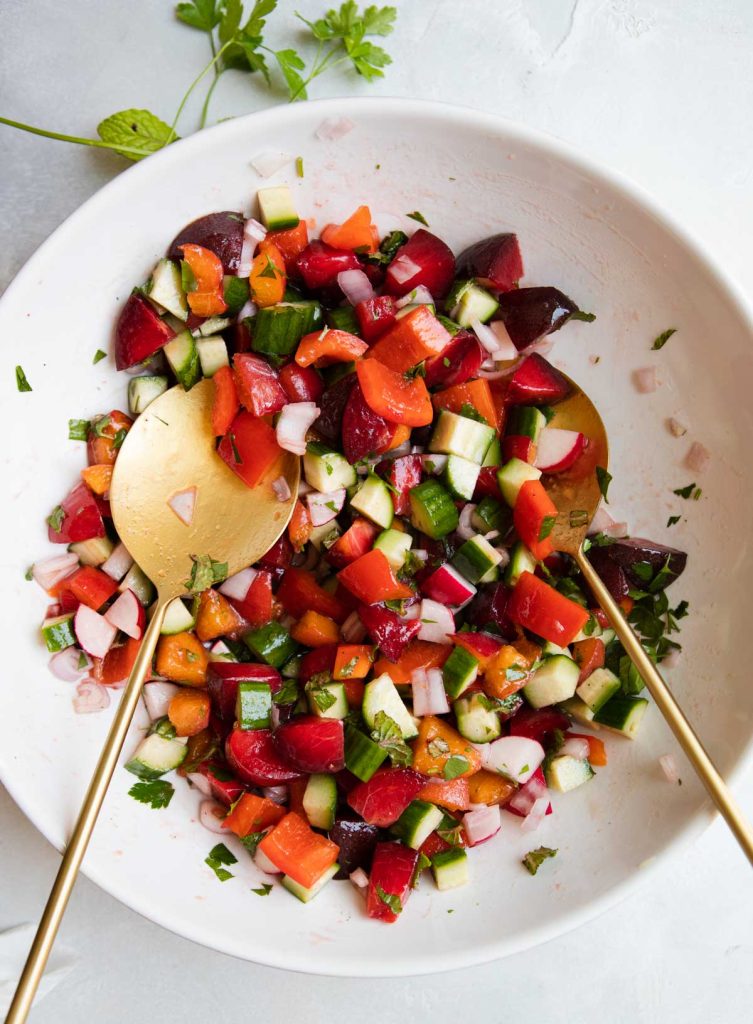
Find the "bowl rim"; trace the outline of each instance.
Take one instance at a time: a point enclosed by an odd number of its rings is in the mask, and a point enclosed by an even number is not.
[[[508,138],[511,144],[524,144],[545,157],[553,157],[647,211],[675,240],[693,256],[753,333],[753,305],[734,277],[706,253],[705,246],[649,192],[626,175],[554,135],[511,119],[458,104],[398,97],[342,97],[308,101],[301,104],[271,106],[198,131],[126,169],[104,185],[74,211],[39,246],[14,277],[0,297],[0,313],[36,273],[37,265],[77,219],[119,200],[118,191],[127,192],[139,179],[159,175],[223,137],[261,129],[266,121],[284,119],[310,125],[329,117],[356,119],[363,114],[454,123]],[[577,908],[515,934],[477,943],[459,952],[413,954],[385,965],[363,958],[342,963],[336,974],[342,977],[408,977],[480,965],[518,953],[563,935],[617,905],[667,866],[677,853],[699,837],[717,816],[708,801],[690,816],[666,847],[601,896]],[[206,935],[201,927],[185,922],[175,922],[131,888],[107,880],[107,871],[85,861],[81,870],[96,885],[145,918],[196,943],[243,960],[251,960],[247,946],[228,935]],[[253,951],[253,962],[266,966],[326,976],[335,974],[322,962],[309,963],[305,950],[289,950],[283,957],[269,952],[261,945]],[[62,846],[50,837],[44,820],[31,812],[22,792],[21,777],[0,751],[0,779],[17,806],[48,841],[60,851]],[[753,733],[726,782],[733,788],[753,765]]]

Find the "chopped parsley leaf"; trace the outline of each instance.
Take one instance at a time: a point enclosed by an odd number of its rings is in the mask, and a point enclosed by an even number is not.
[[[399,725],[385,712],[381,710],[376,713],[374,720],[374,727],[371,733],[371,738],[377,745],[386,750],[391,762],[394,767],[408,767],[412,764],[413,758],[412,750],[404,740]]]
[[[257,888],[252,888],[251,891],[255,894],[261,896],[267,896],[271,892],[273,887],[271,883],[265,883],[267,882],[261,884],[261,886]]]
[[[240,841],[244,847],[252,857],[254,855],[259,844],[263,839],[266,833],[262,831],[258,832],[254,832],[240,838]]]
[[[102,360],[106,358],[106,352],[100,349],[95,352],[92,362],[94,366]]]
[[[427,227],[429,226],[429,222],[426,219],[421,212],[417,210],[407,214],[406,216],[413,220],[418,222],[423,225]]]
[[[136,782],[127,793],[136,800],[142,803],[149,804],[153,810],[165,808],[169,805],[174,794],[174,787],[172,783],[166,780],[157,780],[149,782]]]
[[[667,527],[671,527],[679,522],[682,517],[678,515],[670,516],[667,521]]]
[[[191,555],[192,565],[190,578],[183,583],[190,593],[200,593],[227,577],[228,567],[227,563],[221,563],[214,560],[208,555]]]
[[[85,419],[69,419],[68,423],[69,429],[68,440],[79,441],[87,441],[89,436],[90,426],[89,420]]]
[[[213,847],[204,862],[212,869],[219,880],[223,882],[233,877],[233,874],[225,869],[222,865],[231,865],[237,863],[237,859],[227,847],[222,842]]]
[[[590,323],[595,321],[596,315],[592,313],[577,310],[571,314],[568,318],[569,321],[580,321]]]

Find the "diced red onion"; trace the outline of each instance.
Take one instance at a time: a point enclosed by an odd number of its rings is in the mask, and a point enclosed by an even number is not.
[[[209,831],[216,834],[224,834],[226,831],[222,826],[222,821],[226,815],[226,809],[216,801],[211,799],[202,801],[199,808],[199,819],[201,824]]]
[[[299,481],[298,492],[298,497],[304,497],[308,493],[310,493],[313,489],[310,484],[309,485],[302,476]]]
[[[396,308],[400,309],[408,305],[433,304],[434,300],[433,296],[425,286],[419,285],[406,295],[398,299],[395,304]]]
[[[466,812],[462,820],[463,828],[470,846],[476,846],[494,836],[501,829],[501,815],[499,806],[493,805]]]
[[[369,878],[363,868],[358,868],[349,874],[349,879],[356,889],[363,895],[365,895],[369,884]]]
[[[633,379],[636,390],[640,393],[653,393],[657,388],[659,383],[657,377],[656,368],[652,366],[636,370],[633,374]]]
[[[269,177],[293,160],[291,156],[279,151],[272,151],[268,150],[260,153],[253,157],[250,162],[252,167],[261,177],[265,178]]]
[[[671,754],[666,754],[659,757],[659,763],[662,771],[667,781],[675,785],[680,782],[680,777],[674,756]]]
[[[325,141],[336,141],[348,134],[355,126],[354,122],[344,116],[337,118],[326,118],[315,131],[315,136],[319,139]]]
[[[537,800],[547,795],[547,788],[545,782],[537,776],[533,776],[523,785],[518,789],[507,805],[525,817],[530,811]]]
[[[114,549],[106,561],[102,564],[101,569],[116,581],[121,581],[134,564],[134,560],[123,543],[119,542]]]
[[[521,822],[520,830],[523,832],[531,832],[536,830],[543,821],[549,806],[549,799],[546,797],[539,797],[533,804],[530,811]]]
[[[206,797],[210,797],[212,792],[210,783],[207,777],[199,772],[195,772],[191,773],[187,773],[186,778],[191,785],[197,789],[199,793]]]
[[[145,705],[150,718],[153,721],[163,717],[167,714],[170,702],[180,688],[172,682],[162,681],[150,681],[143,686],[143,696]]]
[[[444,687],[442,671],[435,669],[427,670],[419,668],[412,672],[411,678],[413,699],[413,714],[417,717],[445,714],[449,712],[449,705]]]
[[[320,414],[320,410],[314,402],[300,402],[298,403],[290,403],[283,407],[276,426],[276,435],[278,443],[282,448],[302,457],[306,451],[306,433]]]
[[[265,787],[262,791],[264,797],[279,805],[282,805],[286,803],[288,799],[288,787],[285,785],[277,785],[279,786]]]
[[[107,708],[110,702],[110,695],[108,689],[93,680],[88,679],[79,683],[76,691],[77,695],[73,699],[73,705],[75,713],[80,714],[94,713]]]
[[[56,678],[68,682],[75,682],[88,673],[92,663],[88,656],[82,651],[75,647],[69,647],[52,655],[48,663],[49,670]]]
[[[341,634],[344,641],[348,643],[360,643],[366,636],[366,630],[357,612],[353,611],[345,620],[341,627]]]
[[[477,532],[471,524],[471,518],[477,506],[472,503],[466,503],[460,514],[458,524],[456,531],[458,535],[464,540],[469,540]]]
[[[489,744],[480,744],[472,743],[470,744],[477,752],[481,758],[481,768],[486,767],[488,759],[489,748]]]
[[[292,495],[287,479],[281,475],[272,482],[272,488],[278,501],[283,502],[289,501]]]
[[[34,564],[32,568],[32,577],[46,592],[76,569],[79,564],[79,558],[72,552],[51,556]]]
[[[499,556],[499,561],[497,565],[499,571],[504,570],[509,565],[510,559],[510,554],[509,550],[503,547],[495,548]],[[489,535],[485,535],[485,539],[489,540],[491,539]],[[490,531],[490,534],[498,533],[498,531]]]
[[[394,259],[390,265],[390,274],[396,284],[402,284],[411,279],[420,272],[421,268],[406,255],[400,254]]]
[[[448,608],[430,599],[424,598],[421,603],[420,617],[421,621],[421,628],[418,634],[419,639],[434,643],[449,644],[451,635],[455,632],[454,616]]]
[[[241,308],[236,319],[238,323],[242,323],[247,318],[255,316],[258,310],[257,304],[249,299]]]
[[[558,754],[570,756],[578,760],[588,760],[590,752],[590,747],[587,739],[578,737],[568,737],[564,742]]]
[[[483,347],[492,357],[496,358],[500,347],[496,334],[492,330],[488,325],[482,323],[477,319],[473,319],[470,325],[473,332],[476,336]]]
[[[361,269],[352,269],[339,272],[337,278],[337,283],[350,305],[354,307],[363,301],[370,301],[374,296],[374,290],[370,281],[366,274]]]
[[[489,746],[489,755],[488,766],[494,770],[521,784],[526,783],[543,761],[545,756],[544,748],[535,740],[522,736],[505,736],[492,742]]]
[[[516,347],[510,336],[504,321],[497,320],[488,325],[490,330],[497,340],[497,353],[495,358],[501,361],[507,361],[516,360],[518,356],[518,352]]]
[[[668,428],[671,434],[675,437],[683,437],[687,432],[687,428],[679,421],[675,417],[670,417],[667,422]]]
[[[587,531],[589,536],[599,533],[603,533],[616,538],[625,537],[628,533],[627,523],[621,522],[617,522],[606,507],[603,501],[600,502],[592,519]]]
[[[445,469],[448,459],[447,454],[437,454],[429,453],[422,456],[422,467],[424,471],[432,473],[434,475],[440,475]]]
[[[219,591],[225,596],[236,600],[243,601],[246,597],[250,587],[257,575],[257,570],[252,567],[248,567],[227,578],[219,587]]]
[[[263,851],[258,847],[254,855],[254,863],[260,870],[267,874],[278,874],[282,873]]]
[[[245,221],[243,232],[243,243],[238,267],[235,276],[245,278],[250,275],[253,258],[258,243],[266,237],[267,229],[260,223],[253,218]]]
[[[345,502],[346,492],[344,488],[340,488],[334,491],[323,493],[313,491],[306,495],[305,499],[313,527],[320,526],[332,521],[342,509]]]
[[[695,472],[701,472],[706,469],[711,459],[711,454],[707,448],[702,444],[698,442],[694,442],[691,446],[685,460],[685,464],[688,469]]]

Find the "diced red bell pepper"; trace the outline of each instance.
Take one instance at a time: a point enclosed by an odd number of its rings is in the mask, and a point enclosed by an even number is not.
[[[303,773],[332,773],[340,771],[344,768],[344,726],[341,720],[325,718],[312,715],[296,716],[277,728],[274,734],[275,742],[284,759]]]
[[[412,891],[412,884],[418,863],[419,853],[398,843],[390,842],[377,843],[373,856],[367,895],[367,913],[369,917],[391,923],[397,920],[398,915],[390,904],[395,904],[390,897],[394,897],[402,911]]]
[[[513,511],[513,522],[519,537],[523,543],[539,561],[549,556],[555,549],[550,535],[555,523],[558,511],[556,506],[539,480],[528,480],[521,486]]]
[[[312,573],[301,568],[290,568],[286,570],[277,593],[277,598],[287,613],[298,619],[309,609],[331,618],[341,624],[348,615],[348,609],[341,599],[325,590],[321,587]]]
[[[403,296],[419,286],[426,287],[435,298],[441,298],[446,294],[455,276],[455,261],[454,254],[444,241],[424,228],[420,228],[397,252],[387,270],[385,278],[385,291],[396,296]]]
[[[308,289],[314,290],[336,284],[338,274],[343,271],[360,268],[359,260],[353,251],[334,248],[326,243],[316,240],[309,243],[301,252],[296,261],[296,268]]]
[[[92,566],[83,566],[70,577],[67,587],[77,600],[97,612],[118,590],[117,583],[108,575],[102,571]]]
[[[53,543],[72,543],[105,536],[105,527],[99,505],[95,497],[82,481],[76,484],[60,504],[63,514],[59,530],[55,529],[48,521],[48,540]]]
[[[303,367],[294,362],[290,362],[280,369],[279,380],[290,402],[317,402],[324,391],[324,384],[321,377],[313,367]]]
[[[225,752],[228,763],[239,779],[249,785],[264,787],[280,785],[300,776],[301,772],[286,759],[274,741],[270,730],[262,729],[244,730],[235,727],[226,739]]]
[[[381,768],[366,782],[361,782],[348,793],[348,805],[368,823],[387,828],[394,823],[420,791],[427,781],[424,776],[408,768]]]
[[[209,663],[207,675],[207,687],[216,713],[221,720],[231,721],[235,720],[236,700],[239,682],[248,680],[267,683],[273,693],[277,692],[283,684],[279,671],[270,666],[252,663],[238,663],[217,661]]]
[[[355,311],[362,337],[370,344],[381,336],[388,329],[393,325],[396,319],[396,304],[393,296],[383,295],[359,302],[355,307]]]
[[[391,486],[391,493],[395,514],[401,516],[410,514],[410,501],[409,490],[421,483],[422,471],[422,460],[418,454],[404,456],[382,463],[379,468]]]
[[[532,353],[518,367],[511,378],[507,392],[507,403],[529,405],[552,404],[564,399],[570,393],[570,384],[567,378],[538,353]]]
[[[113,645],[107,652],[105,656],[100,662],[97,674],[97,680],[103,685],[110,685],[119,684],[128,679],[136,659],[142,640],[128,637],[123,644]]]
[[[249,628],[257,628],[269,622],[272,618],[273,607],[272,590],[272,573],[266,570],[260,570],[252,582],[246,595],[242,600],[230,599],[234,607],[248,624]]]
[[[422,625],[418,619],[406,621],[399,618],[397,614],[382,605],[361,605],[358,610],[359,616],[370,637],[390,662],[398,662],[407,645],[415,638],[420,631]]]
[[[243,411],[235,417],[228,432],[222,439],[218,448],[219,455],[233,471],[251,488],[257,484],[280,456],[282,450],[277,443],[275,431],[265,420],[257,418],[249,412]]]
[[[158,351],[175,336],[175,331],[164,321],[160,318],[152,305],[138,293],[131,293],[118,319],[115,332],[115,361],[117,370],[126,369],[144,361]]]
[[[305,888],[311,888],[336,861],[339,851],[338,846],[322,835],[313,831],[301,817],[294,813],[288,813],[282,821],[271,830],[259,845],[259,848],[278,869]]]
[[[568,646],[588,621],[589,613],[585,608],[561,594],[548,584],[529,572],[524,572],[520,576],[511,596],[507,609],[510,619],[539,636],[560,646]]]
[[[377,342],[370,350],[369,354],[390,368],[399,372],[403,372],[426,360],[442,355],[450,343],[451,335],[426,305],[420,305],[409,314],[397,320],[394,324]]]
[[[234,359],[234,375],[238,397],[242,405],[255,416],[259,417],[277,412],[287,404],[288,399],[275,370],[264,358],[248,353],[238,353]]]
[[[301,340],[295,355],[295,363],[301,367],[324,367],[337,363],[346,363],[360,358],[367,350],[367,344],[355,335],[343,330],[325,328],[305,335]]]
[[[419,853],[424,855],[429,860],[437,853],[446,851],[451,848],[451,844],[444,839],[436,832],[432,832],[420,847]],[[460,837],[464,836],[464,832],[461,828],[457,834]]]
[[[461,330],[454,336],[441,355],[427,361],[425,381],[428,388],[440,387],[445,388],[464,383],[476,377],[481,365],[487,357],[487,353],[475,335],[468,331]]]
[[[372,410],[366,401],[364,394],[359,383],[355,383],[351,390],[344,409],[341,426],[343,451],[349,463],[354,463],[369,455],[386,451],[389,447],[398,428],[397,424],[390,422]]]
[[[379,531],[378,527],[361,517],[355,519],[351,525],[337,540],[328,551],[326,556],[328,561],[334,566],[342,568],[354,561],[370,550]]]
[[[187,292],[187,299],[189,307],[194,314],[201,317],[208,317],[224,313],[227,308],[223,292],[223,267],[221,259],[211,250],[198,245],[189,243],[179,247],[185,261],[188,265],[195,279],[196,289]]]
[[[531,438],[524,435],[507,435],[502,440],[501,446],[502,462],[505,463],[511,459],[516,458],[530,464],[534,463],[536,456],[536,444]]]
[[[315,675],[322,673],[332,674],[338,647],[335,643],[319,647],[308,652],[302,657],[299,672],[299,680],[303,685]]]
[[[426,385],[420,376],[409,378],[404,374],[385,366],[375,359],[358,361],[356,369],[360,385],[367,403],[374,412],[393,423],[403,424],[409,427],[419,427],[431,424],[433,417],[433,407]]]
[[[240,408],[239,400],[232,370],[229,366],[222,366],[215,373],[213,379],[214,390],[211,416],[213,431],[215,437],[223,436],[229,431],[233,421]]]
[[[377,549],[373,549],[338,573],[338,580],[364,604],[372,604],[388,600],[399,600],[413,597],[412,589],[397,579],[389,562],[383,552]]]

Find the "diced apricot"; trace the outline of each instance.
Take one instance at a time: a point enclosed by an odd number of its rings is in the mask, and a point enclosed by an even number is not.
[[[296,641],[308,647],[317,647],[337,643],[340,638],[339,628],[336,622],[331,618],[310,609],[303,615],[292,629],[291,634]]]
[[[426,776],[442,776],[448,761],[452,758],[464,758],[468,766],[456,774],[460,778],[470,776],[481,768],[481,756],[473,746],[453,728],[437,716],[425,716],[420,720],[419,733],[413,743],[413,769]],[[455,766],[460,767],[457,761]]]
[[[516,786],[499,774],[482,768],[468,780],[470,802],[491,805],[503,805],[509,800],[516,790]]]
[[[196,690],[181,689],[172,698],[168,707],[168,718],[175,727],[177,735],[188,737],[198,734],[208,727],[211,708],[211,702],[207,692]]]
[[[156,668],[158,675],[189,686],[205,686],[209,659],[207,652],[193,633],[184,632],[170,636],[161,636],[157,647]]]
[[[199,606],[196,623],[196,632],[200,640],[204,642],[223,636],[231,635],[243,625],[243,621],[238,613],[224,596],[217,591],[210,588],[202,592],[199,597]]]

